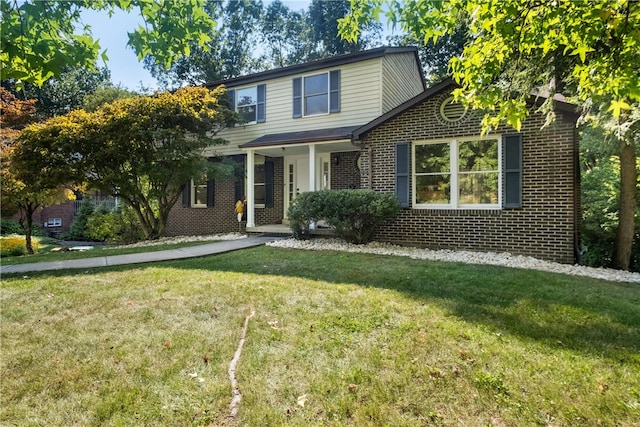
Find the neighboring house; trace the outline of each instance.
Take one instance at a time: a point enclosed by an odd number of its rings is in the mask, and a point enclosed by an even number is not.
[[[535,113],[536,99],[531,99],[531,115],[522,125],[521,131],[502,126],[486,135],[481,135],[481,114],[468,111],[452,101],[451,92],[455,85],[449,80],[440,83],[353,132],[354,143],[362,148],[361,162],[362,187],[382,192],[396,192],[403,208],[397,218],[378,230],[375,239],[400,244],[441,249],[505,252],[564,263],[575,263],[579,239],[580,188],[575,106],[555,100],[556,123],[542,129],[546,119],[542,113]]]
[[[167,235],[205,234],[235,231],[239,229],[234,208],[237,200],[246,196],[247,204],[245,211],[246,229],[250,232],[255,226],[286,223],[286,212],[291,201],[300,193],[313,190],[357,188],[362,180],[357,165],[360,149],[351,143],[351,132],[426,90],[416,48],[394,47],[358,52],[213,83],[209,87],[226,85],[232,104],[245,123],[223,130],[218,136],[230,142],[225,146],[212,146],[206,154],[211,161],[234,160],[239,166],[239,173],[235,178],[223,180],[192,180],[185,189],[182,202],[171,210],[167,227]]]
[[[212,146],[206,154],[212,162],[232,158],[238,166],[235,179],[191,181],[184,191],[182,202],[170,211],[167,235],[209,234],[239,230],[234,208],[236,201],[246,196],[246,231],[255,231],[259,226],[287,223],[286,209],[297,194],[312,190],[362,188],[397,194],[403,207],[398,217],[378,229],[375,240],[429,248],[506,252],[565,263],[575,263],[579,237],[579,181],[578,150],[574,106],[556,101],[557,122],[543,129],[544,115],[535,112],[536,99],[532,98],[532,113],[519,132],[509,127],[501,127],[481,136],[481,114],[468,111],[450,100],[454,84],[448,80],[425,90],[416,48],[380,48],[213,83],[226,85],[235,108],[247,124],[227,128],[219,136],[231,142],[226,146]]]
[[[50,205],[36,211],[33,216],[34,224],[39,224],[45,232],[51,236],[56,237],[61,234],[68,232],[81,204],[83,199],[89,198],[93,201],[95,206],[102,204],[111,209],[117,208],[117,199],[95,190],[78,195],[77,200],[69,200],[58,204]],[[21,214],[14,215],[14,219],[18,220]]]

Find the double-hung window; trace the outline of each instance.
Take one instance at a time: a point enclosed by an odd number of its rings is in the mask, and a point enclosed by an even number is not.
[[[262,84],[257,86],[235,89],[231,89],[228,91],[231,102],[231,104],[239,117],[239,124],[245,125],[259,123],[266,121],[266,85]]]
[[[418,142],[413,145],[414,173],[413,186],[414,206],[420,208],[499,208],[501,197],[501,138],[493,136],[486,138],[471,138]]]
[[[295,78],[293,80],[293,117],[295,118],[340,112],[340,70],[334,70],[332,71],[318,74]]]
[[[208,181],[205,179],[195,179],[191,181],[191,202],[192,207],[207,207],[207,195]]]

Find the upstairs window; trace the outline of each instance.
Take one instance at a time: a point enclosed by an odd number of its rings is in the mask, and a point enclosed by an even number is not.
[[[303,77],[293,78],[293,117],[295,118],[340,112],[340,70],[334,70],[334,71]]]
[[[260,123],[266,121],[266,85],[262,84],[260,85],[238,89],[232,89],[228,91],[232,106],[239,116],[239,120],[241,125]]]

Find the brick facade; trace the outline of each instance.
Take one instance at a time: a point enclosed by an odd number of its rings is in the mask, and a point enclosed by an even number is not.
[[[360,155],[360,151],[354,151],[352,152],[347,152],[331,153],[331,159],[332,163],[331,170],[331,189],[337,190],[344,189],[360,188],[360,171],[358,165],[358,159]]]
[[[427,248],[506,252],[564,263],[575,263],[575,248],[578,242],[579,210],[579,172],[577,160],[577,139],[575,123],[569,114],[558,112],[556,124],[541,130],[545,120],[541,114],[532,114],[523,124],[521,131],[523,146],[522,209],[402,209],[398,217],[379,229],[375,236],[375,240]],[[438,118],[441,103],[449,94],[445,93],[428,98],[376,127],[362,137],[363,148],[361,155],[361,187],[389,193],[395,192],[395,143],[456,137],[480,136],[480,115],[469,114],[456,124],[445,124]],[[515,129],[504,127],[497,130],[497,134],[517,133]]]
[[[213,207],[184,207],[178,202],[170,212],[166,232],[167,236],[218,234],[239,231],[239,228],[235,211],[236,196],[234,179],[227,179],[222,181],[215,181],[215,201]],[[255,208],[255,225],[276,224],[282,223],[284,206],[284,189],[283,158],[268,158],[267,161],[274,161],[274,203],[272,208]],[[242,232],[244,230],[246,223],[246,213],[242,226]]]

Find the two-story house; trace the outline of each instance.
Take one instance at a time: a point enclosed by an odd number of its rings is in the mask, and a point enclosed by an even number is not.
[[[224,146],[212,146],[205,154],[212,161],[233,160],[238,171],[235,178],[222,180],[192,180],[185,189],[182,202],[171,211],[167,231],[169,235],[207,234],[240,230],[234,207],[239,198],[246,198],[245,220],[247,231],[259,225],[284,223],[289,204],[300,193],[313,190],[359,188],[361,179],[358,163],[361,149],[351,142],[351,132],[384,114],[424,91],[425,84],[416,48],[410,47],[383,47],[329,58],[212,83],[208,87],[226,86],[232,104],[244,123],[224,130],[218,136],[230,142]]]
[[[426,89],[415,48],[396,47],[369,50],[214,83],[210,86],[226,85],[232,103],[245,124],[228,128],[219,135],[230,142],[227,146],[211,146],[206,155],[213,161],[234,161],[236,177],[220,180],[192,180],[185,188],[182,203],[171,211],[167,231],[169,235],[204,234],[245,230],[237,221],[234,207],[237,200],[246,197],[246,230],[257,231],[266,225],[286,223],[287,208],[299,193],[313,190],[363,188],[397,195],[403,207],[398,217],[378,228],[375,240],[407,245],[443,249],[507,252],[566,263],[575,263],[579,252],[580,187],[575,107],[554,96],[556,122],[545,127],[545,116],[536,109],[540,98],[530,97],[530,115],[519,130],[503,125],[484,135],[479,112],[468,111],[452,100],[453,81],[447,80]]]

